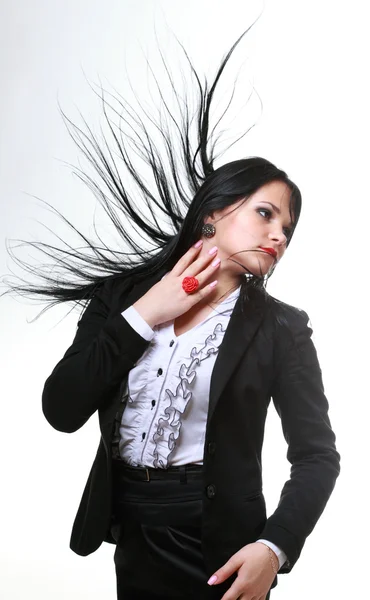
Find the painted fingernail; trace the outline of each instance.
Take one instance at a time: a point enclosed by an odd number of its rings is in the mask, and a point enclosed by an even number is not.
[[[213,281],[210,285],[209,283],[209,287],[213,288],[217,285],[218,281],[219,280],[217,280]]]
[[[195,245],[194,243],[194,248],[199,248],[203,243],[202,239],[201,241],[200,239]]]
[[[217,580],[217,576],[215,575],[213,575],[208,581],[207,583],[210,585],[213,585]]]
[[[218,248],[219,247],[215,246],[209,250],[209,253],[210,255],[215,254],[218,249]]]
[[[213,267],[214,265],[214,267],[219,265],[221,261],[221,259],[220,258],[216,258],[211,264]]]

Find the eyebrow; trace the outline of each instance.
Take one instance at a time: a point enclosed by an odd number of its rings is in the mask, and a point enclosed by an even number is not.
[[[261,200],[261,202],[263,202],[270,205],[275,212],[279,215],[281,215],[281,210],[275,205],[268,201]],[[289,227],[292,227],[294,224],[294,222],[290,220]]]

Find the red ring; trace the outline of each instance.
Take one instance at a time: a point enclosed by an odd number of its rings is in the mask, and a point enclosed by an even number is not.
[[[199,282],[197,278],[192,276],[190,277],[185,277],[182,282],[182,287],[185,292],[189,294],[190,294],[197,290],[199,286]]]

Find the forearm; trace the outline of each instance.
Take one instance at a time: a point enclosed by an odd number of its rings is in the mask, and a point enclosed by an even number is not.
[[[275,544],[285,552],[287,557],[286,561],[281,568],[281,572],[289,572],[299,557],[306,539],[313,530],[325,507],[334,488],[340,470],[339,463],[339,455],[334,449],[324,454],[314,456],[293,464],[291,470],[291,477],[285,484],[282,490],[279,505],[273,514],[269,517],[260,538],[265,538]]]

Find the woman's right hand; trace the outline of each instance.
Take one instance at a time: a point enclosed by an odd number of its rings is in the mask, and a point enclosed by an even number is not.
[[[207,284],[208,280],[213,279],[221,263],[217,258],[217,247],[211,250],[212,254],[207,254],[200,257],[199,254],[202,244],[197,248],[193,245],[170,271],[133,305],[138,312],[152,328],[157,325],[172,320],[188,311],[201,300],[211,294],[218,282],[214,280]],[[184,291],[182,287],[183,278],[192,276],[197,277],[200,287],[194,292],[189,294]]]

